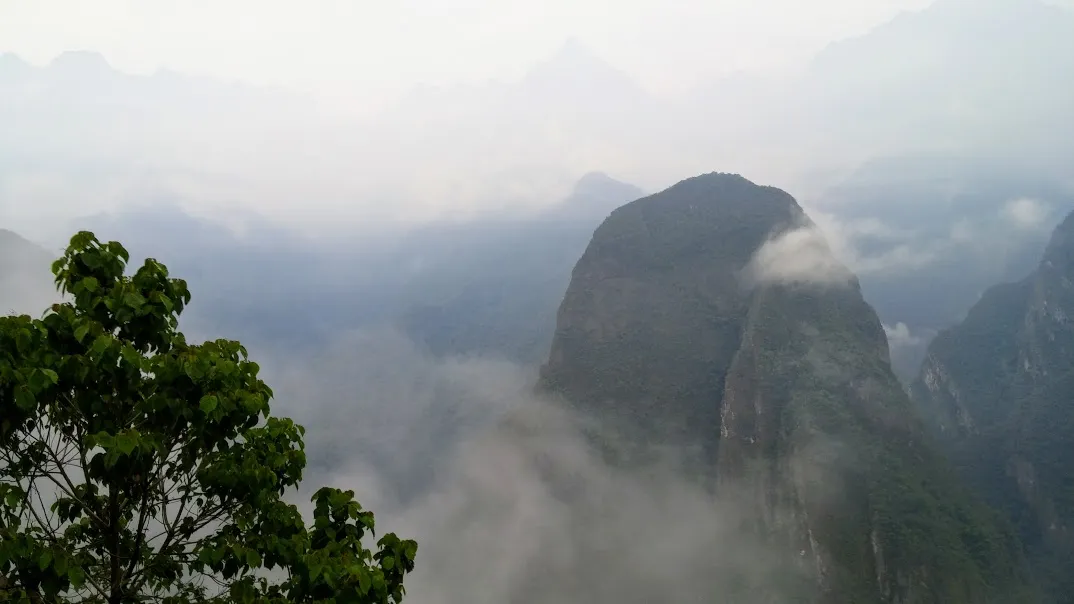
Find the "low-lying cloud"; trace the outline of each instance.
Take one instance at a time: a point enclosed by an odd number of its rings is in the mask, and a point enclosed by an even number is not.
[[[893,326],[884,325],[883,326],[890,348],[895,349],[922,345],[923,338],[917,335],[912,334],[908,326],[902,322],[898,322]]]
[[[917,234],[911,231],[891,227],[876,219],[870,218],[847,220],[828,212],[811,211],[810,215],[835,256],[844,262],[857,274],[861,276],[885,273],[895,273],[919,268],[933,263],[943,250],[944,242],[933,242],[925,244],[916,240]],[[862,240],[869,240],[883,243],[882,250],[867,252],[862,249]]]
[[[317,356],[302,359],[266,356],[264,377],[276,391],[275,413],[291,416],[307,426],[307,451],[311,460],[301,500],[323,483],[355,490],[360,502],[377,514],[379,531],[391,530],[420,542],[416,570],[408,582],[408,601],[414,604],[589,603],[627,604],[660,601],[753,601],[758,589],[769,589],[790,571],[779,566],[780,552],[741,532],[741,521],[753,510],[738,506],[680,475],[675,459],[663,459],[645,467],[613,467],[596,454],[582,434],[578,417],[532,393],[530,370],[495,360],[431,357],[396,333],[383,330],[349,334]]]
[[[1003,217],[1016,227],[1022,229],[1036,229],[1046,225],[1051,213],[1049,205],[1042,201],[1029,198],[1019,198],[1008,201],[1003,207],[1001,212]]]
[[[747,273],[752,283],[809,284],[837,285],[849,283],[854,278],[847,267],[836,257],[821,230],[813,225],[806,225],[781,233],[765,242],[756,252],[747,266]]]

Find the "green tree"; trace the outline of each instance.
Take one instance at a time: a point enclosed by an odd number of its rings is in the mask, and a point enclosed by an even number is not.
[[[307,526],[298,508],[282,497],[300,481],[305,462],[301,425],[269,415],[270,388],[258,378],[258,367],[239,343],[220,339],[191,346],[178,329],[178,317],[191,298],[184,280],[170,278],[164,265],[150,258],[131,276],[124,275],[129,256],[118,242],[101,243],[91,232],[75,234],[64,256],[52,265],[58,287],[72,302],[54,305],[39,320],[26,316],[0,317],[0,602],[166,603],[285,602],[389,603],[402,601],[404,575],[413,569],[417,543],[388,534],[379,539],[375,553],[362,545],[363,537],[374,530],[373,513],[363,510],[351,492],[326,487],[315,492],[313,526]]]

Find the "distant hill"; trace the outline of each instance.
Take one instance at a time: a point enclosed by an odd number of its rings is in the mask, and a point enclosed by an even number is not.
[[[453,240],[435,241],[436,234],[446,232],[443,228],[423,229],[411,237],[418,249],[430,244],[438,246],[421,254],[425,260],[413,298],[426,300],[405,312],[400,322],[406,332],[438,354],[486,355],[491,353],[534,366],[547,354],[555,324],[555,311],[568,284],[573,263],[580,256],[597,225],[615,208],[642,195],[641,190],[595,172],[580,179],[571,196],[559,204],[527,220],[469,224],[454,231]],[[427,295],[434,286],[440,291],[434,296]]]
[[[571,267],[599,222],[617,207],[642,195],[641,190],[597,172],[580,178],[570,196],[540,212],[503,213],[488,219],[396,230],[377,239],[322,244],[255,220],[241,235],[209,220],[195,218],[174,205],[158,204],[74,221],[72,229],[88,228],[104,238],[121,240],[135,259],[153,255],[189,281],[195,297],[184,319],[188,328],[203,333],[219,333],[268,346],[313,346],[348,328],[393,325],[436,355],[492,356],[535,365],[547,352],[554,326],[555,310],[569,280]]]
[[[51,264],[61,253],[54,254],[10,231],[0,229],[0,314],[29,314],[36,317],[45,311],[48,305],[59,299],[51,271]]]

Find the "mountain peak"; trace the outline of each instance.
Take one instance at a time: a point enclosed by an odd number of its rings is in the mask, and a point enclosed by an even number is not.
[[[0,54],[0,67],[11,66],[24,67],[30,65],[17,54],[9,52],[5,52]]]
[[[561,47],[546,60],[537,64],[530,70],[525,79],[529,86],[559,94],[565,89],[573,90],[588,97],[590,91],[601,91],[603,99],[609,94],[618,94],[630,97],[637,96],[640,92],[640,88],[627,74],[607,62],[576,38],[569,38]]]
[[[65,51],[56,56],[49,64],[50,68],[69,72],[85,74],[96,74],[107,73],[113,70],[104,55],[95,51],[81,50],[77,51]]]
[[[946,485],[948,469],[922,441],[920,424],[891,369],[883,326],[857,287],[814,287],[781,278],[759,280],[755,287],[743,287],[742,273],[772,243],[794,238],[808,222],[794,198],[779,189],[758,185],[737,174],[711,173],[689,179],[615,210],[597,230],[574,269],[559,311],[548,360],[541,368],[538,389],[562,400],[609,430],[601,444],[629,443],[627,450],[616,451],[617,463],[630,464],[635,451],[644,458],[646,445],[683,452],[686,469],[718,484],[724,493],[742,493],[765,539],[791,544],[780,558],[803,572],[786,587],[798,599],[820,602],[889,601],[903,577],[935,576],[936,593],[967,593],[959,602],[982,602],[978,589],[980,575],[1015,584],[1013,556],[996,548],[983,550],[963,536],[980,529],[987,543],[1003,543],[1007,536],[1000,527],[976,522],[977,504]],[[906,508],[929,526],[957,526],[949,533],[905,536],[902,519],[876,520]],[[761,585],[755,601],[784,601],[783,586]],[[925,539],[930,550],[956,553],[942,560],[920,550]],[[933,604],[941,599],[908,594],[905,601]],[[835,501],[831,496],[833,485],[853,485]],[[803,586],[817,590],[817,597],[803,598]],[[932,498],[921,512],[916,507],[923,497]],[[847,548],[846,535],[857,535],[855,544]]]
[[[602,194],[609,189],[622,189],[626,188],[633,189],[637,189],[633,185],[629,185],[613,178],[604,172],[596,171],[591,171],[582,176],[575,184],[572,192],[572,196],[583,196],[597,194]]]
[[[592,49],[587,46],[577,38],[572,36],[566,39],[564,42],[548,61],[550,63],[598,64],[603,65],[604,61],[595,54]]]
[[[634,185],[619,181],[602,172],[592,171],[582,176],[575,184],[570,195],[552,208],[554,215],[573,219],[584,218],[588,224],[589,219],[598,220],[625,203],[639,198],[644,195],[643,191]]]

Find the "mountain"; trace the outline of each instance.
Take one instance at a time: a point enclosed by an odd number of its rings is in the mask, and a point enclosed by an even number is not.
[[[100,238],[121,240],[128,248],[134,262],[149,256],[167,260],[168,268],[187,279],[196,296],[184,318],[186,329],[199,333],[224,333],[250,343],[275,348],[314,347],[346,330],[392,325],[433,354],[496,357],[536,366],[547,352],[554,326],[556,308],[569,280],[572,265],[584,249],[593,230],[614,208],[643,195],[640,189],[595,172],[581,177],[568,197],[538,212],[506,212],[482,219],[407,228],[385,227],[379,238],[353,237],[344,242],[311,241],[247,215],[242,233],[209,219],[195,217],[167,199],[154,199],[152,204],[74,220],[69,230],[92,229]]]
[[[745,499],[756,535],[784,553],[774,573],[751,585],[748,602],[887,602],[914,603],[1007,602],[1025,584],[1018,540],[996,516],[961,488],[949,466],[931,446],[923,427],[890,367],[885,334],[879,319],[863,298],[856,277],[834,257],[815,226],[789,194],[730,174],[710,174],[690,179],[617,209],[600,225],[575,268],[558,313],[555,336],[537,387],[612,430],[595,438],[621,463],[632,463],[640,443],[683,452],[687,469],[716,480],[716,492]],[[625,451],[616,445],[619,438],[631,444]]]
[[[36,316],[59,297],[51,273],[51,264],[61,254],[53,253],[11,231],[0,229],[0,314],[24,313]]]
[[[805,174],[849,169],[871,158],[941,152],[972,157],[993,155],[1040,164],[1053,174],[1064,174],[1071,149],[1066,114],[1074,100],[1073,57],[1074,20],[1068,11],[1029,0],[942,0],[919,12],[907,13],[862,36],[836,43],[819,53],[800,77],[729,74],[675,100],[652,94],[579,41],[570,41],[512,81],[420,87],[372,116],[332,114],[314,102],[280,92],[162,71],[144,77],[120,73],[95,52],[64,53],[47,66],[31,65],[11,55],[0,55],[0,213],[62,213],[61,208],[109,208],[151,189],[166,189],[213,211],[224,202],[254,207],[288,223],[321,229],[380,219],[447,218],[491,207],[535,206],[568,192],[575,175],[596,165],[652,189],[715,162],[760,173],[800,190]],[[314,204],[319,211],[292,213],[295,203]]]
[[[1070,401],[1074,388],[1074,213],[1057,226],[1036,270],[1023,280],[990,288],[960,324],[940,333],[933,342],[912,391],[957,467],[973,486],[1016,523],[1030,552],[1035,571],[1050,588],[1055,602],[1074,603],[1074,584],[1068,566],[1074,555],[1074,404]]]
[[[867,162],[837,184],[811,200],[810,208],[833,217],[850,252],[849,262],[861,280],[863,291],[885,325],[892,329],[902,322],[907,328],[907,337],[892,340],[893,363],[897,373],[909,383],[916,377],[931,336],[961,320],[986,289],[997,282],[1014,280],[1032,270],[1043,251],[1056,218],[1074,209],[1074,189],[1039,170],[1005,161],[945,154],[919,154],[878,158]]]
[[[245,85],[160,70],[150,75],[127,74],[113,68],[101,54],[87,51],[63,52],[45,66],[32,65],[10,54],[0,54],[0,219],[16,221],[20,232],[40,238],[57,236],[52,225],[83,212],[105,211],[164,192],[182,197],[184,202],[213,210],[233,203],[268,211],[284,200],[345,196],[343,162],[352,175],[355,155],[345,157],[339,144],[351,133],[338,133],[345,124],[330,117],[309,99],[280,90]]]
[[[569,281],[572,264],[582,254],[595,227],[616,207],[643,196],[640,189],[614,180],[602,173],[590,173],[578,181],[571,195],[558,204],[528,219],[468,224],[452,231],[441,227],[423,229],[410,238],[416,251],[426,248],[420,255],[420,275],[414,279],[421,291],[413,291],[413,304],[401,315],[400,324],[406,333],[437,355],[493,355],[529,365],[537,365],[547,353],[555,324],[555,312]],[[436,238],[437,231],[448,238]]]

